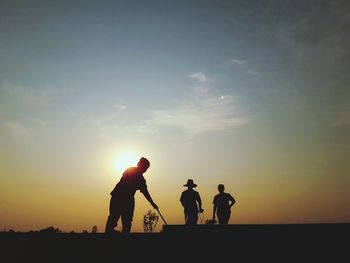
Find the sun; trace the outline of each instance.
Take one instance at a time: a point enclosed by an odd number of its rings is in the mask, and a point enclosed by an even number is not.
[[[130,151],[123,151],[115,155],[115,157],[113,160],[113,165],[115,169],[119,172],[123,172],[129,167],[135,167],[140,158],[139,155],[134,152]]]

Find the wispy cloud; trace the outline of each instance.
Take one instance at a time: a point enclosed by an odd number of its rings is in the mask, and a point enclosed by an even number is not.
[[[259,76],[262,74],[254,70],[249,69],[251,70],[247,70],[247,74],[256,75],[254,76]]]
[[[232,59],[228,61],[228,63],[229,65],[234,64],[242,65],[247,63],[246,62],[245,60],[234,59]]]
[[[209,86],[205,86],[201,85],[203,86],[193,86],[192,89],[194,93],[199,94],[206,94],[210,91],[210,87]]]
[[[217,98],[211,98],[191,104],[184,104],[173,110],[162,110],[154,111],[151,118],[148,122],[148,124],[159,126],[171,126],[179,128],[183,130],[190,135],[196,135],[205,132],[218,131],[222,131],[237,127],[241,127],[249,122],[247,118],[235,114],[233,104],[233,97],[229,96],[225,96],[225,99]]]
[[[192,136],[208,132],[215,132],[229,130],[237,127],[241,127],[249,123],[249,119],[241,113],[241,111],[238,106],[238,99],[231,95],[217,95],[218,91],[212,88],[211,89],[204,87],[198,88],[200,87],[190,87],[190,93],[182,103],[173,109],[159,109],[151,112],[151,117],[146,122],[144,129],[148,131],[155,131],[160,130],[155,127],[171,127],[180,129],[188,135]]]
[[[207,76],[204,73],[200,72],[195,72],[190,74],[189,73],[189,77],[199,83],[206,83],[208,80]]]
[[[225,67],[229,67],[233,65],[234,64],[238,65],[241,72],[244,72],[248,74],[256,76],[260,76],[261,74],[261,73],[255,70],[254,71],[246,60],[234,59],[230,59],[222,66]]]
[[[221,67],[224,68],[231,67],[229,66],[236,65],[241,66],[247,63],[247,61],[246,60],[242,60],[233,58],[234,59],[230,59],[225,62],[224,63]]]
[[[127,106],[123,104],[118,104],[114,105],[114,107],[118,112],[125,111],[127,108]]]
[[[27,141],[40,140],[40,139],[43,134],[47,134],[48,130],[48,127],[46,122],[40,119],[36,118],[28,118],[24,119],[10,119],[2,121],[0,125],[3,128],[5,128],[6,134],[13,138],[22,142],[23,140]]]
[[[0,86],[0,93],[3,98],[6,98],[7,102],[14,106],[19,107],[31,108],[45,106],[49,105],[53,102],[57,95],[55,90],[51,87],[47,86],[48,87],[38,88],[28,87],[17,85],[9,81],[4,81]]]
[[[11,135],[17,138],[26,138],[30,137],[31,133],[30,132],[22,123],[15,121],[10,121],[5,123],[5,127],[7,128]]]
[[[334,126],[346,126],[350,125],[350,108],[348,108],[346,109],[339,112],[341,113],[338,113],[333,123]]]

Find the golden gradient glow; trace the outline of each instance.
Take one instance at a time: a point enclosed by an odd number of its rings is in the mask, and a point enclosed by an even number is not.
[[[136,166],[138,161],[140,158],[136,153],[130,150],[124,150],[126,151],[122,151],[115,156],[113,160],[113,165],[117,172],[123,172],[129,167],[134,167]]]

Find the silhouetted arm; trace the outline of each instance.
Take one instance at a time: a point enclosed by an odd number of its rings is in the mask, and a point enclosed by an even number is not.
[[[184,193],[182,193],[180,199],[180,201],[183,207],[185,206],[184,201]]]
[[[145,197],[150,203],[153,207],[154,209],[158,209],[158,207],[154,202],[151,196],[148,191],[147,187],[144,187],[141,189],[140,190],[143,194]]]
[[[215,220],[217,207],[216,198],[214,198],[213,203],[213,219]]]
[[[204,210],[202,208],[202,201],[198,192],[197,200],[199,208],[199,212],[203,212]]]
[[[231,201],[230,205],[230,209],[236,202],[236,200],[229,194],[228,193],[229,201]]]

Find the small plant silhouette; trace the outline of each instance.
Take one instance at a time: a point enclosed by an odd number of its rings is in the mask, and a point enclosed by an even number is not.
[[[144,232],[149,233],[153,232],[153,231],[155,228],[158,221],[159,217],[156,213],[151,211],[152,210],[148,210],[148,212],[144,215],[143,220],[143,222]]]
[[[205,224],[208,225],[213,225],[217,223],[218,222],[214,219],[209,219],[205,221]]]
[[[97,233],[98,229],[98,228],[95,224],[92,228],[91,234],[92,233]]]
[[[40,233],[50,234],[57,233],[62,233],[62,232],[59,228],[55,228],[52,226],[39,230]]]

